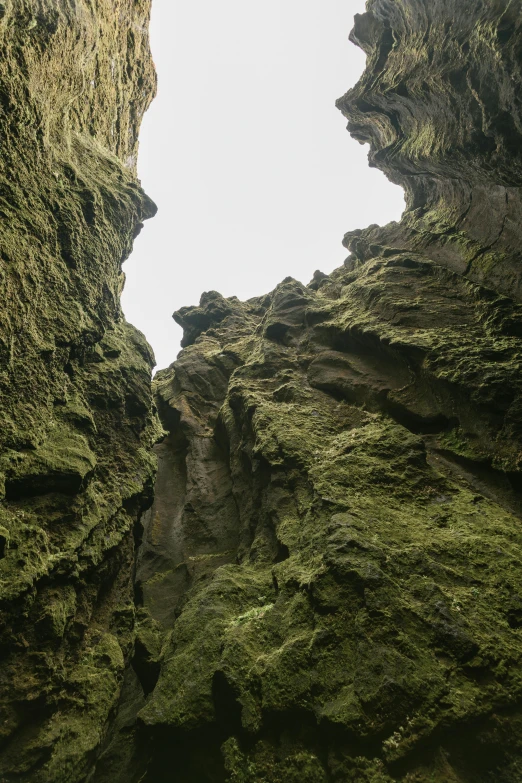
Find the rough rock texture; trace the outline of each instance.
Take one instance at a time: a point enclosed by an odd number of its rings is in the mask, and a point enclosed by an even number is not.
[[[148,44],[149,0],[0,0],[0,662],[0,780],[33,783],[79,783],[86,779],[120,694],[125,664],[133,648],[134,605],[133,600],[134,534],[142,509],[150,504],[155,464],[150,451],[158,430],[151,406],[150,375],[153,357],[142,335],[124,321],[118,301],[123,282],[121,267],[144,220],[156,210],[139,186],[135,171],[138,126],[156,86]]]
[[[146,516],[144,542],[137,567],[138,635],[134,668],[147,698],[139,701],[131,687],[103,760],[98,781],[276,783],[518,783],[522,778],[522,496],[521,491],[522,417],[520,243],[522,11],[515,2],[436,0],[369,0],[367,14],[357,17],[353,37],[368,53],[367,69],[358,85],[338,102],[355,137],[371,144],[370,160],[405,188],[409,204],[402,223],[353,233],[345,239],[353,255],[330,277],[318,272],[308,287],[288,278],[268,296],[243,303],[212,292],[174,316],[185,328],[184,350],[171,368],[157,375],[157,406],[168,436],[158,448],[159,470],[154,506]]]
[[[348,129],[357,140],[371,143],[370,164],[383,170],[390,179],[404,187],[408,206],[400,226],[362,233],[358,254],[371,258],[374,244],[416,251],[478,283],[510,297],[522,298],[522,269],[519,256],[522,239],[520,186],[522,173],[521,154],[522,106],[519,88],[522,80],[522,7],[514,0],[439,0],[435,2],[406,0],[370,0],[367,14],[357,16],[351,37],[368,55],[367,70],[355,88],[337,102],[349,121]],[[348,235],[347,247],[355,241]]]
[[[1,265],[0,349],[2,390],[0,544],[1,611],[0,782],[9,783],[519,783],[522,778],[522,464],[520,245],[522,11],[510,0],[370,0],[352,35],[368,54],[367,69],[358,85],[338,102],[354,137],[371,145],[370,161],[406,189],[408,208],[401,223],[352,233],[345,238],[351,257],[330,277],[318,272],[308,287],[288,278],[269,295],[243,303],[210,292],[174,316],[185,328],[184,351],[156,380],[156,402],[167,437],[156,447],[159,465],[154,504],[147,511],[154,468],[150,447],[157,435],[149,385],[151,356],[143,338],[124,322],[120,314],[121,266],[141,221],[154,211],[135,180],[136,127],[154,87],[146,34],[148,3],[135,0],[0,1]]]

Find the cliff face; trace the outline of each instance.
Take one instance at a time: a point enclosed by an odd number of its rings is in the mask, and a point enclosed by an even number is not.
[[[351,39],[368,54],[367,71],[355,88],[337,102],[349,121],[348,129],[357,140],[370,143],[370,164],[383,170],[390,179],[405,188],[408,209],[398,229],[362,233],[369,245],[383,241],[394,249],[412,249],[484,286],[520,300],[522,292],[520,203],[522,110],[519,89],[522,77],[521,39],[522,9],[512,0],[474,0],[464,3],[447,0],[432,3],[424,2],[370,0],[367,13],[356,17]],[[347,248],[357,241],[347,235]]]
[[[151,402],[149,348],[120,314],[121,268],[141,223],[155,211],[135,179],[136,138],[140,119],[155,87],[147,40],[148,2],[137,0],[0,1],[0,289],[1,477],[0,490],[0,780],[15,783],[348,783],[518,783],[522,777],[522,554],[520,473],[522,448],[520,259],[521,12],[514,2],[371,0],[351,35],[368,53],[367,69],[358,85],[338,102],[355,137],[371,145],[370,161],[406,189],[408,208],[401,223],[347,234],[348,260],[329,277],[318,272],[308,287],[288,278],[270,294],[244,303],[210,292],[174,316],[185,328],[184,351],[155,382],[156,402],[167,435],[156,448],[159,468],[152,508],[153,444],[159,432]]]
[[[125,322],[118,302],[124,278],[121,269],[143,220],[156,210],[139,186],[135,171],[138,126],[156,86],[148,45],[149,0],[1,0],[0,7],[0,658],[0,780],[41,783],[76,783],[85,780],[119,697],[125,664],[132,652],[134,615],[132,576],[135,528],[143,508],[150,504],[155,464],[150,452],[157,428],[151,407],[150,374],[153,358],[143,336]]]
[[[345,240],[352,253],[343,267],[329,276],[318,273],[308,287],[288,278],[268,296],[242,303],[211,292],[174,316],[185,328],[184,352],[156,382],[157,406],[168,436],[158,448],[159,470],[155,501],[147,517],[137,572],[139,627],[135,667],[148,697],[139,714],[142,768],[137,779],[147,783],[211,781],[301,783],[472,783],[516,783],[522,778],[522,604],[521,461],[520,150],[522,146],[520,9],[515,3],[397,0],[369,0],[367,14],[357,17],[353,37],[368,53],[367,69],[358,85],[338,102],[354,137],[371,145],[370,161],[407,190],[408,208],[401,223],[352,233]]]

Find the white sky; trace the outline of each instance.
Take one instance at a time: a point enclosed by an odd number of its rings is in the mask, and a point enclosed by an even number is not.
[[[154,350],[159,369],[173,362],[179,350],[181,332],[170,316],[180,306],[197,304],[202,291],[211,290],[245,299],[268,292],[287,275],[308,283],[317,268],[327,273],[342,264],[347,254],[341,243],[345,231],[398,219],[404,207],[402,190],[388,182],[383,174],[367,166],[367,150],[351,139],[334,101],[356,82],[364,67],[364,54],[347,40],[354,14],[364,12],[363,0],[153,0],[151,43],[159,80],[159,93],[143,121],[138,169],[144,188],[160,207],[156,218],[147,222],[124,269],[127,280],[122,302],[127,319],[145,333]]]

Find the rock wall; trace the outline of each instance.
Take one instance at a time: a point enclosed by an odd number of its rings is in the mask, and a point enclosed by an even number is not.
[[[365,73],[357,86],[337,102],[349,121],[348,129],[357,140],[370,143],[370,165],[382,169],[391,180],[404,187],[408,208],[399,227],[361,234],[370,245],[382,240],[395,249],[412,249],[488,288],[520,300],[522,293],[522,272],[520,262],[521,103],[518,88],[522,79],[521,31],[522,9],[513,0],[440,0],[429,2],[369,0],[367,13],[356,17],[351,39],[367,53],[368,61]],[[345,242],[349,248],[354,240],[348,235]]]
[[[124,321],[119,302],[123,279],[121,267],[143,222],[156,211],[136,180],[137,135],[140,121],[156,87],[148,43],[149,0],[0,0],[0,660],[0,781],[35,783],[79,783],[87,778],[119,698],[125,666],[133,649],[134,604],[133,597],[134,539],[142,510],[150,504],[155,463],[150,451],[159,431],[151,406],[150,375],[153,357],[142,335]]]
[[[352,37],[369,55],[364,77],[338,104],[355,138],[371,144],[370,161],[406,189],[407,209],[401,223],[353,232],[344,239],[352,255],[330,276],[318,272],[308,286],[288,278],[270,294],[243,303],[211,292],[174,315],[185,331],[182,354],[155,382],[156,403],[166,435],[155,448],[159,467],[152,508],[153,444],[160,434],[149,390],[152,356],[142,337],[120,316],[121,265],[143,220],[155,211],[135,179],[136,135],[155,83],[147,41],[148,2],[144,0],[0,0],[0,285],[1,481],[0,504],[0,782],[7,783],[519,783],[522,777],[521,370],[520,233],[522,11],[511,0],[369,0],[367,14],[357,17]]]
[[[141,741],[130,764],[109,780],[149,783],[212,781],[290,783],[518,783],[522,777],[522,607],[521,456],[522,420],[520,242],[522,13],[515,2],[399,0],[369,0],[367,13],[357,17],[352,38],[368,52],[367,68],[359,84],[338,102],[354,137],[371,145],[370,161],[407,190],[407,209],[401,223],[352,233],[344,239],[352,255],[330,277],[318,272],[308,287],[288,278],[269,295],[243,303],[206,292],[199,305],[174,314],[186,332],[179,360],[156,377],[156,403],[168,436],[158,448],[159,470],[155,501],[145,520],[145,535],[137,566],[138,638],[134,667],[146,694],[135,725]],[[112,752],[107,750],[106,768],[115,771],[123,734],[132,723],[130,698]]]

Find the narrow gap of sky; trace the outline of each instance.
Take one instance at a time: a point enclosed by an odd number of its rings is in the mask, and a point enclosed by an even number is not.
[[[194,0],[152,0],[151,43],[159,81],[158,95],[147,113],[142,126],[138,170],[144,188],[160,207],[156,218],[147,222],[124,269],[127,279],[122,301],[127,319],[145,333],[154,350],[159,368],[169,365],[178,354],[181,332],[170,316],[180,306],[198,304],[202,291],[211,290],[245,299],[271,291],[286,275],[308,283],[317,268],[327,273],[342,264],[347,254],[341,244],[345,231],[398,219],[404,207],[403,192],[367,163],[367,150],[350,138],[334,100],[355,83],[364,69],[365,55],[347,40],[355,14],[364,12],[364,0]]]

